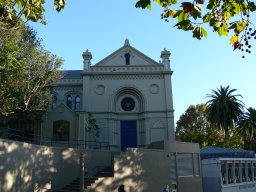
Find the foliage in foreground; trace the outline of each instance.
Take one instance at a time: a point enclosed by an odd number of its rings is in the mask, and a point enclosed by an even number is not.
[[[256,39],[256,30],[254,24],[255,20],[252,19],[256,10],[256,6],[254,2],[255,1],[245,0],[186,0],[188,1],[181,0],[138,0],[134,7],[145,9],[151,9],[151,4],[154,2],[163,8],[161,18],[168,22],[170,18],[177,20],[175,27],[181,30],[192,32],[193,38],[201,39],[208,36],[207,35],[209,27],[214,32],[221,36],[231,36],[230,43],[233,47],[247,53],[251,53],[252,40]],[[44,17],[45,9],[45,0],[18,0],[14,1],[10,0],[6,1],[0,0],[0,23],[8,27],[13,28],[18,27],[28,21],[39,22],[46,25],[46,21]],[[54,7],[58,12],[65,8],[66,0],[53,0]]]
[[[161,18],[168,22],[170,18],[171,19],[177,19],[177,24],[174,26],[183,31],[188,31],[192,32],[194,38],[201,39],[204,37],[207,37],[207,29],[205,26],[211,27],[212,31],[218,33],[219,36],[230,36],[231,34],[230,43],[235,48],[233,50],[238,49],[244,52],[251,53],[251,49],[252,45],[251,41],[256,39],[256,31],[255,27],[253,23],[254,22],[253,17],[256,10],[256,6],[253,1],[245,0],[208,0],[180,1],[180,3],[176,0],[140,0],[136,3],[136,7],[145,9],[146,8],[151,9],[151,3],[155,2],[164,9],[163,13],[161,14]],[[178,3],[181,6],[177,7]]]

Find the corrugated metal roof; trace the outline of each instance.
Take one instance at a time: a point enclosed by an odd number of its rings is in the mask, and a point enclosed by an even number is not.
[[[61,72],[65,73],[64,74],[64,77],[62,78],[82,78],[81,74],[82,72],[82,70],[66,70]]]
[[[211,146],[207,146],[209,147],[205,147],[201,149],[201,153],[226,153],[241,152],[246,152],[248,151],[243,149],[229,148],[219,147]]]
[[[201,159],[217,158],[221,157],[238,158],[254,158],[255,156],[255,155],[254,151],[244,150],[245,149],[228,148],[220,147],[208,146],[210,147],[205,147],[200,150],[200,153]]]

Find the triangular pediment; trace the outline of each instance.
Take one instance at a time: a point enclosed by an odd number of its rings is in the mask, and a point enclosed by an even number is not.
[[[57,108],[52,109],[51,113],[57,113],[55,114],[64,113],[71,115],[73,115],[73,111],[68,107],[64,104],[62,103],[60,103],[60,104],[55,107]]]
[[[159,63],[158,63],[152,59],[136,49],[130,45],[128,40],[126,40],[124,46],[123,46],[93,66],[96,66],[94,67],[107,66],[152,66],[159,65]]]

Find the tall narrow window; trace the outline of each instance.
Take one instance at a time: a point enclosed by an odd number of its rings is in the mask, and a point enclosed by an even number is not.
[[[67,105],[71,110],[72,108],[72,98],[69,94],[67,97]]]
[[[80,109],[80,106],[81,100],[79,95],[78,94],[75,98],[75,109]]]
[[[55,96],[53,96],[52,101],[52,109],[55,109],[57,106],[57,97]]]
[[[130,55],[131,54],[127,53],[123,56],[125,56],[125,61],[126,65],[129,65],[130,63]]]

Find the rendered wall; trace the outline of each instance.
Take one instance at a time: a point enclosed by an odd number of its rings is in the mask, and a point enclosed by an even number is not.
[[[171,186],[172,182],[171,174],[172,166],[171,160],[168,154],[171,152],[192,153],[199,153],[199,147],[197,144],[185,143],[165,142],[161,141],[163,142],[158,142],[153,145],[159,149],[129,149],[125,152],[121,153],[121,155],[115,157],[114,162],[114,169],[115,173],[113,178],[101,178],[94,183],[89,191],[90,192],[109,192],[116,191],[121,184],[125,184],[125,190],[131,192],[151,192],[162,191],[163,187],[167,185]],[[178,178],[178,192],[198,192],[202,192],[202,178],[200,174],[199,176],[181,177]]]
[[[114,161],[115,161],[114,169],[115,173],[113,178],[101,178],[94,183],[91,187],[90,192],[109,192],[116,191],[121,184],[125,184],[125,190],[131,192],[148,192],[161,191],[166,184],[170,184],[170,180],[171,180],[169,172],[170,168],[168,164],[168,160],[164,151],[160,150],[130,149],[119,156],[116,156]]]
[[[0,191],[9,192],[22,192],[45,191],[48,189],[58,189],[64,186],[79,176],[79,156],[81,152],[85,153],[85,164],[89,173],[94,171],[95,167],[110,166],[111,160],[111,155],[109,151],[84,151],[68,148],[47,147],[6,140],[0,140]]]

